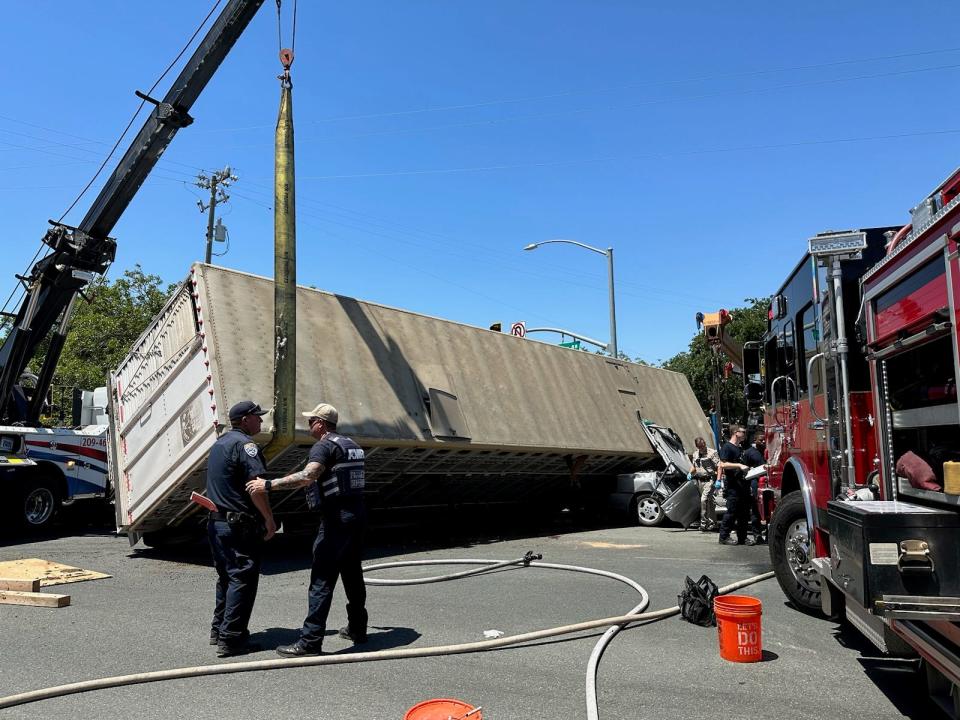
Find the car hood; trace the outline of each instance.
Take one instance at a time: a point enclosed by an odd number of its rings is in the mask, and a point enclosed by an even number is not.
[[[681,473],[689,473],[692,469],[692,464],[684,448],[682,441],[676,433],[670,428],[661,426],[650,420],[644,419],[642,423],[643,429],[651,444],[662,458],[667,467],[672,463]]]

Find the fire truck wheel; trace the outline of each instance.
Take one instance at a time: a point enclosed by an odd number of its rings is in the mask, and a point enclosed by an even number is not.
[[[664,520],[664,512],[657,497],[650,493],[640,493],[634,499],[634,516],[639,524],[643,526],[657,526]]]
[[[25,480],[21,488],[19,508],[20,508],[20,522],[27,530],[34,531],[44,530],[50,526],[59,507],[60,501],[55,483],[46,478],[41,477],[33,479]]]
[[[811,562],[811,541],[803,499],[800,491],[795,491],[782,498],[771,520],[768,539],[771,561],[780,586],[795,606],[806,613],[817,614],[821,613],[821,591],[819,582]]]

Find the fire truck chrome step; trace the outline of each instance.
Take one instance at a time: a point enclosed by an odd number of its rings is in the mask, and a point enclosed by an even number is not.
[[[960,598],[954,597],[942,597],[891,595],[883,595],[881,599],[876,601],[874,607],[874,613],[879,616],[890,619],[941,620],[960,622]]]

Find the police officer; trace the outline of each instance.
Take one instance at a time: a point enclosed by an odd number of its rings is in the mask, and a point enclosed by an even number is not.
[[[717,529],[715,503],[715,491],[714,484],[717,478],[717,469],[719,462],[719,457],[717,451],[707,447],[706,442],[703,437],[696,437],[694,441],[696,448],[695,452],[690,456],[692,463],[691,477],[697,481],[700,491],[700,515],[699,528],[701,532],[707,532]]]
[[[299,657],[320,654],[333,594],[338,577],[342,578],[347,601],[348,625],[339,631],[340,636],[359,644],[367,641],[366,591],[361,568],[362,541],[366,523],[366,512],[363,498],[364,478],[364,452],[353,440],[337,433],[338,413],[334,406],[321,402],[314,408],[302,414],[308,421],[311,434],[317,441],[310,451],[307,464],[303,470],[278,480],[254,480],[247,483],[247,489],[254,495],[276,489],[307,488],[308,504],[313,508],[319,507],[321,518],[318,534],[313,547],[313,558],[308,598],[308,612],[298,641],[292,645],[277,647],[277,653],[286,657]]]
[[[749,502],[749,485],[745,478],[745,472],[750,468],[741,461],[742,453],[740,446],[745,437],[745,432],[739,425],[731,424],[728,430],[730,439],[719,450],[720,468],[725,474],[725,496],[727,503],[727,510],[721,522],[719,542],[726,545],[752,545],[756,543],[747,537],[750,513]],[[734,540],[731,536],[735,524],[738,539]]]
[[[212,448],[208,457],[206,495],[218,508],[209,515],[208,536],[217,573],[216,602],[209,643],[217,645],[217,657],[226,657],[245,653],[257,648],[248,642],[249,634],[248,625],[258,589],[263,542],[274,535],[276,527],[268,499],[264,495],[254,496],[245,491],[245,483],[266,471],[262,452],[250,437],[259,433],[265,411],[252,401],[244,400],[232,406],[229,412],[231,429],[221,435]]]

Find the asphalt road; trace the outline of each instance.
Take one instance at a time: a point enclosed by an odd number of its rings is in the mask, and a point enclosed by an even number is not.
[[[719,658],[716,630],[690,625],[676,617],[619,633],[600,662],[598,692],[601,718],[844,718],[937,718],[906,663],[879,658],[853,629],[799,613],[787,605],[774,579],[741,591],[763,601],[763,662],[734,664]],[[484,719],[583,718],[586,662],[601,630],[519,647],[476,654],[234,674],[147,684],[67,696],[0,711],[0,718],[73,718],[77,720],[121,717],[214,719],[291,718],[400,720],[415,703],[440,696],[484,706]],[[130,549],[125,538],[92,532],[0,546],[0,560],[36,557],[111,574],[112,578],[48,588],[73,596],[70,608],[53,609],[0,605],[0,696],[99,677],[170,668],[236,662],[217,659],[207,640],[215,577],[202,544],[173,553]],[[531,550],[544,554],[544,561],[594,567],[626,575],[642,583],[651,595],[650,610],[673,605],[685,577],[707,574],[720,586],[770,569],[766,547],[719,547],[715,535],[677,529],[556,527],[527,536],[520,528],[447,527],[440,533],[408,528],[379,529],[371,540],[366,562],[452,558],[511,559]],[[407,587],[370,587],[370,641],[362,651],[461,643],[483,639],[486,629],[512,634],[626,613],[639,601],[632,589],[609,579],[536,568],[519,568],[455,582]],[[294,641],[305,610],[309,538],[280,537],[270,547],[251,624],[252,637],[267,649],[241,659],[273,659],[272,647]],[[351,643],[331,634],[345,622],[344,600],[338,588],[324,649],[334,653],[352,653]],[[463,569],[454,567],[395,569],[382,577],[412,577]]]

